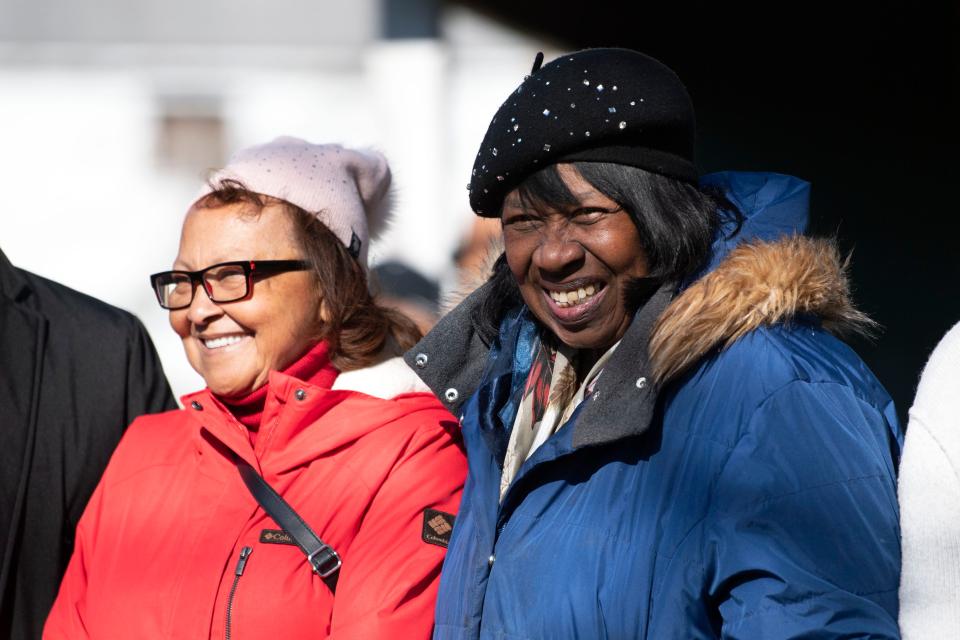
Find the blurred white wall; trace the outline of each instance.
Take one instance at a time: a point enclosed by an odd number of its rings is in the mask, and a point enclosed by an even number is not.
[[[397,198],[394,227],[372,248],[372,259],[399,259],[449,288],[454,283],[450,257],[472,219],[465,190],[476,149],[496,108],[529,70],[534,54],[547,45],[497,26],[462,8],[444,10],[438,40],[378,40],[379,7],[376,1],[282,0],[266,3],[252,1],[170,0],[163,2],[40,0],[0,0],[0,190],[0,247],[15,264],[136,313],[150,330],[176,395],[202,387],[148,287],[147,275],[170,266],[176,253],[180,221],[206,171],[223,163],[231,150],[287,133],[314,141],[378,147],[392,160]]]

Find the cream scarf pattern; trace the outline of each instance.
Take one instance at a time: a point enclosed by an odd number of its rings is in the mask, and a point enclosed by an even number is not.
[[[525,386],[524,394],[517,412],[504,460],[500,484],[500,498],[501,502],[524,462],[545,442],[565,424],[576,408],[591,392],[604,367],[619,343],[615,344],[602,355],[582,380],[577,377],[579,355],[577,351],[565,345],[550,347],[541,340]]]

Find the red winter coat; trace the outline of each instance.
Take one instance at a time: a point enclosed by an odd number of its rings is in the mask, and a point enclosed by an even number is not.
[[[136,419],[120,443],[77,528],[76,548],[44,632],[44,638],[232,639],[277,638],[429,638],[447,527],[435,512],[456,513],[466,469],[456,421],[431,394],[395,392],[414,376],[398,358],[369,369],[340,375],[332,389],[317,387],[280,373],[271,373],[268,395],[255,448],[251,446],[247,430],[207,391],[183,397],[184,409]],[[320,537],[340,553],[343,563],[335,596],[309,568],[299,547],[260,541],[279,526],[261,510],[242,481],[231,458],[235,454],[250,463],[294,507]],[[340,387],[368,388],[372,379],[376,387],[395,386],[382,397]],[[242,548],[252,548],[241,576],[236,575]],[[225,630],[229,607],[231,632]]]

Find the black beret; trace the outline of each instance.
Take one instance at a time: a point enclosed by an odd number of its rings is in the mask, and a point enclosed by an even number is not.
[[[563,56],[532,72],[500,107],[491,122],[476,158],[469,187],[471,208],[480,216],[499,217],[503,199],[529,175],[550,164],[577,161],[609,162],[633,166],[681,180],[695,182],[697,174],[694,162],[695,118],[691,100],[683,84],[673,71],[653,58],[629,49],[600,48],[585,50]]]

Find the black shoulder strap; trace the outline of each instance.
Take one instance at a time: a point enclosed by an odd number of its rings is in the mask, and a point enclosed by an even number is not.
[[[336,551],[320,539],[297,513],[260,475],[256,470],[245,461],[237,457],[236,462],[240,475],[250,492],[260,505],[273,519],[296,543],[302,550],[314,572],[321,577],[330,589],[335,592],[341,564],[340,558]]]

